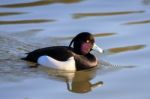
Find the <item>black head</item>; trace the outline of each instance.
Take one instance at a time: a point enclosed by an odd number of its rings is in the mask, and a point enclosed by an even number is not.
[[[95,41],[93,35],[91,33],[87,32],[82,32],[80,33],[76,36],[74,37],[70,43],[69,47],[71,47],[72,43],[73,45],[74,51],[78,54],[85,55],[89,53],[92,49],[93,45]]]

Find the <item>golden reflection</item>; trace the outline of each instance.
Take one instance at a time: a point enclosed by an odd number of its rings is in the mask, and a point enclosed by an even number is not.
[[[88,17],[99,16],[109,16],[118,15],[131,14],[138,13],[142,13],[145,11],[141,10],[139,11],[129,11],[115,12],[111,12],[97,13],[77,13],[73,14],[73,18],[76,19]]]
[[[73,3],[83,1],[81,0],[39,0],[41,1],[28,2],[22,3],[10,4],[0,5],[0,7],[4,7],[13,8],[26,7],[40,6],[45,5],[56,3]]]
[[[102,37],[115,35],[117,33],[96,33],[98,34],[94,33],[93,32],[93,36],[96,37]],[[69,36],[67,37],[48,37],[48,40],[50,38],[54,39],[65,40],[69,40],[73,38],[73,36]]]
[[[115,35],[117,33],[106,33],[94,34],[96,33],[92,34],[96,37],[102,37]]]
[[[150,24],[150,20],[145,20],[141,21],[138,21],[125,23],[125,25],[130,25],[143,24]]]
[[[23,12],[0,12],[0,16],[5,16],[14,15],[23,14]]]
[[[77,93],[84,93],[92,91],[92,89],[94,89],[95,88],[103,85],[103,82],[101,81],[99,81],[95,83],[91,83],[90,80],[95,77],[96,70],[91,70],[89,71],[81,71],[75,72],[74,77],[71,82],[72,83],[68,82],[67,83],[67,87],[69,91]]]
[[[51,69],[51,70],[46,69],[45,71],[51,76],[57,77],[54,79],[59,80],[65,81],[66,85],[67,85],[67,89],[71,92],[78,93],[86,93],[92,91],[94,89],[103,85],[103,82],[102,81],[98,81],[93,83],[91,81],[96,75],[97,68],[95,68],[93,69],[80,71],[72,72],[68,72],[56,70],[56,71]]]
[[[142,49],[147,45],[134,45],[132,46],[128,46],[124,47],[112,48],[108,50],[113,54],[114,53],[119,53],[129,51],[133,51]]]
[[[8,21],[0,21],[0,25],[4,25],[17,24],[26,24],[39,23],[52,22],[56,20],[52,20],[38,19],[33,19],[31,20],[22,20]]]

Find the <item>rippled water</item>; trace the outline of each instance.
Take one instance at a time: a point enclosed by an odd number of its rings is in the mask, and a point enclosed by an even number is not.
[[[0,64],[0,96],[6,99],[47,99],[52,97],[62,99],[74,98],[75,99],[79,98],[94,99],[104,98],[111,99],[149,99],[150,97],[149,93],[150,91],[149,85],[150,81],[148,76],[150,75],[149,71],[150,69],[149,65],[150,53],[150,16],[150,0],[1,0],[0,3]],[[105,54],[100,54],[94,53],[99,59],[101,63],[98,67],[91,70],[79,71],[74,73],[54,70],[42,67],[34,68],[30,68],[28,67],[36,64],[20,60],[26,53],[35,49],[47,46],[60,45],[67,45],[76,34],[85,31],[93,33],[96,39],[96,44],[105,49]]]

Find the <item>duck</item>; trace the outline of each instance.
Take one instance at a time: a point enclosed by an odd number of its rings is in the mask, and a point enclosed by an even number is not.
[[[69,71],[76,71],[88,69],[92,68],[97,66],[99,62],[97,58],[92,54],[91,53],[92,50],[97,51],[100,53],[103,53],[104,51],[103,49],[99,47],[95,44],[95,40],[93,34],[88,32],[82,32],[78,34],[71,40],[69,46],[54,46],[37,49],[32,51],[28,53],[27,52],[27,56],[21,59],[32,62],[34,62],[40,65],[41,66],[43,66],[55,69]]]

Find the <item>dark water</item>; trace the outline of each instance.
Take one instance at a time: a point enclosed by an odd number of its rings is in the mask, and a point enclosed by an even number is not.
[[[75,99],[79,98],[94,99],[149,99],[150,97],[149,93],[150,89],[149,85],[150,81],[149,77],[150,73],[149,61],[150,57],[150,16],[150,0],[1,0],[0,3],[0,64],[0,97],[4,99],[46,99],[53,98],[66,99],[71,98]],[[96,44],[105,49],[105,53],[103,54],[94,53],[99,59],[101,63],[98,67],[91,70],[81,71],[73,73],[74,72],[67,72],[54,70],[42,67],[34,68],[30,68],[28,67],[35,64],[22,61],[19,58],[25,56],[25,53],[41,47],[57,45],[67,45],[76,34],[86,31],[93,33],[96,39]]]

